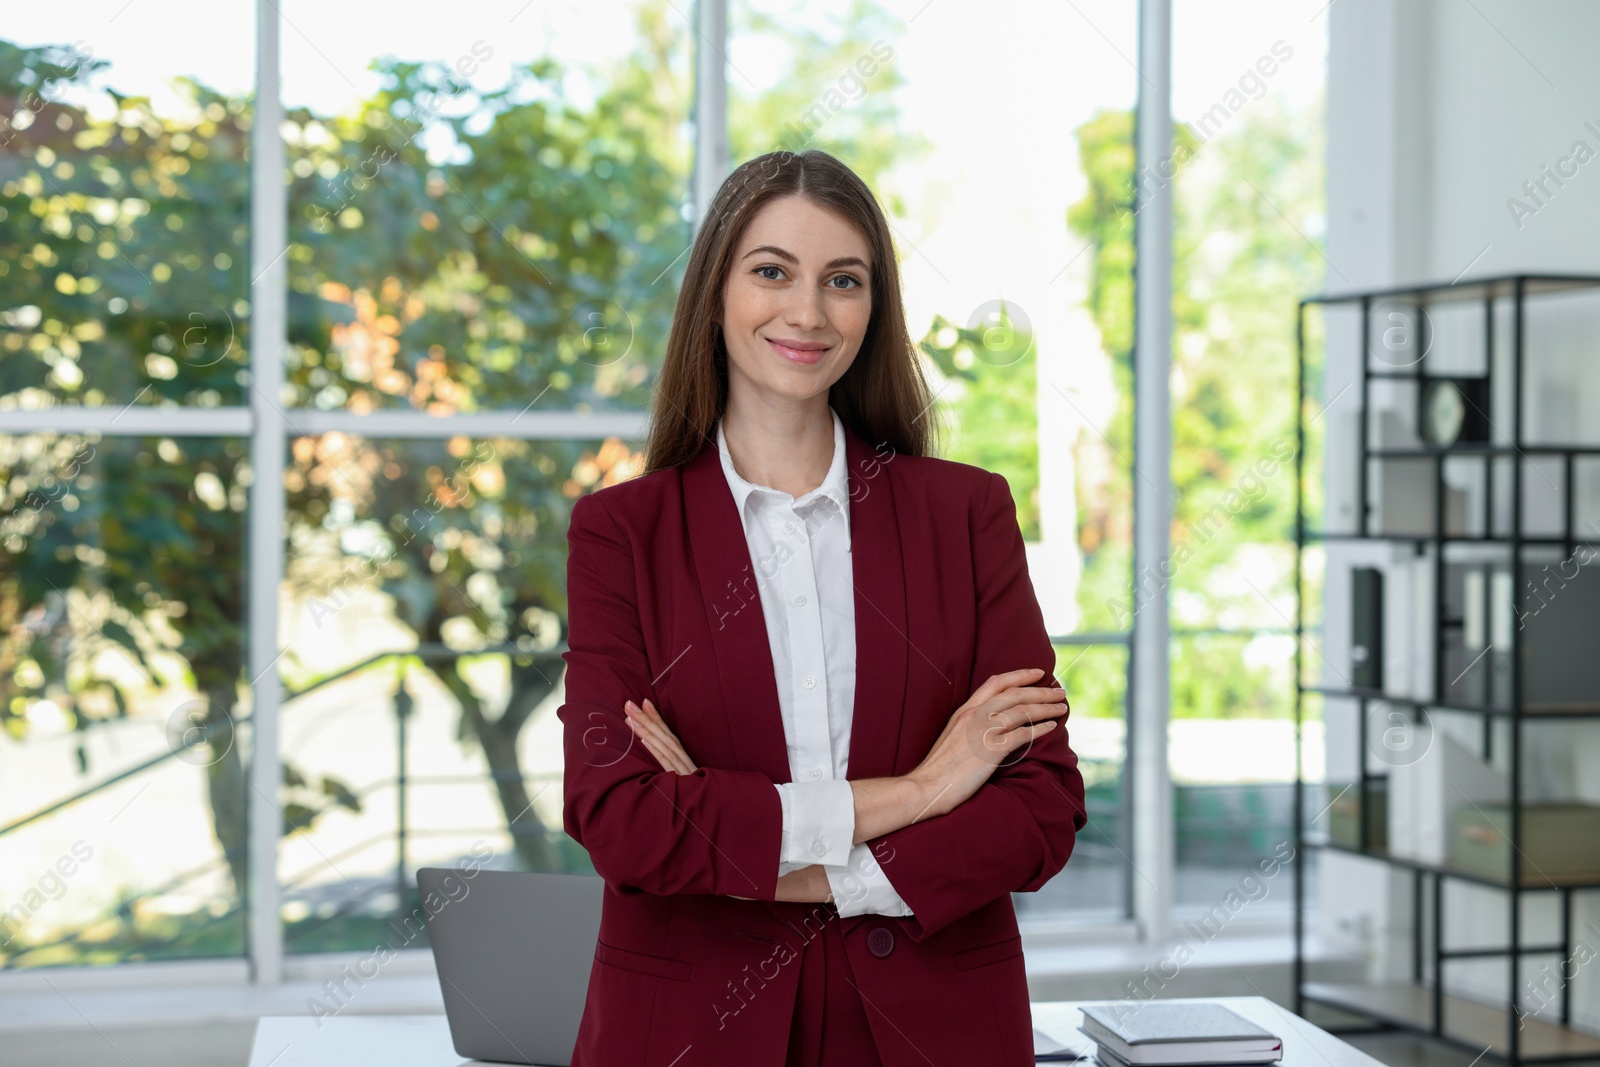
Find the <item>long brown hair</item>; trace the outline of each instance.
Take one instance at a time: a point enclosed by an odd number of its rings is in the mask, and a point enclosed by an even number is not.
[[[728,394],[728,354],[720,325],[723,286],[738,244],[754,215],[768,202],[784,195],[799,195],[853,224],[870,246],[872,307],[868,327],[854,362],[830,389],[829,402],[845,425],[873,447],[907,455],[929,455],[936,438],[930,391],[906,327],[899,272],[887,221],[871,190],[850,168],[828,153],[814,149],[798,154],[780,150],[751,159],[732,172],[715,195],[696,235],[678,297],[659,382],[654,395],[646,447],[645,472],[683,466],[714,440],[716,424],[725,411]]]

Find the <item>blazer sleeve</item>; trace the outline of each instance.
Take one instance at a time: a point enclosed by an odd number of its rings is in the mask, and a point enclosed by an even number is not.
[[[564,770],[563,824],[566,832],[586,848],[596,871],[617,890],[666,894],[713,894],[775,900],[780,848],[781,803],[770,777],[758,771],[701,768],[686,777],[664,770],[628,727],[623,703],[648,698],[659,705],[647,659],[635,583],[650,576],[640,572],[628,536],[599,497],[586,495],[574,504],[568,529],[568,639],[564,701],[557,714],[563,724]]]
[[[1086,819],[1084,783],[1069,743],[1065,715],[1059,725],[1032,744],[1020,759],[1014,755],[964,803],[952,811],[874,839],[874,853],[913,914],[902,922],[912,941],[923,941],[965,914],[1009,893],[1036,891],[1064,867]],[[1047,673],[1035,686],[1055,686],[1055,656],[1027,570],[1025,551],[1009,486],[1003,476],[991,472],[972,538],[977,596],[973,687],[993,675],[1036,666]]]

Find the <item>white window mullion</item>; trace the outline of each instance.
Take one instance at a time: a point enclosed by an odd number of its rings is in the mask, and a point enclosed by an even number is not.
[[[100,434],[105,437],[126,436],[198,436],[245,437],[253,432],[253,413],[248,407],[174,408],[132,405],[92,407],[64,406],[33,410],[0,410],[0,433],[11,434],[45,433]]]
[[[1169,711],[1169,630],[1167,576],[1170,569],[1170,420],[1172,183],[1137,180],[1135,301],[1134,594],[1138,607],[1132,625],[1133,691],[1129,709],[1128,770],[1132,795],[1133,915],[1147,944],[1165,944],[1170,930],[1174,871],[1174,812],[1167,751]],[[1171,93],[1171,0],[1141,0],[1139,7],[1139,68],[1135,173],[1170,175],[1172,140]]]
[[[428,439],[461,436],[477,439],[499,437],[533,440],[594,440],[614,436],[627,440],[642,439],[646,431],[648,413],[627,411],[504,410],[437,416],[414,410],[381,411],[362,415],[343,410],[325,411],[289,409],[282,416],[288,435],[293,436],[337,432],[366,437]]]
[[[257,0],[257,77],[251,145],[251,387],[249,399],[254,418],[250,452],[254,478],[250,491],[246,556],[248,668],[252,693],[248,858],[248,950],[253,981],[259,985],[278,985],[284,974],[277,863],[282,820],[277,804],[280,778],[278,648],[279,587],[284,564],[283,528],[285,504],[282,474],[285,451],[285,420],[281,404],[287,317],[287,184],[284,179],[280,74],[280,12],[274,0]]]
[[[694,88],[694,173],[692,193],[694,226],[697,230],[713,197],[730,170],[726,123],[727,27],[727,0],[698,0],[694,13],[696,72]]]

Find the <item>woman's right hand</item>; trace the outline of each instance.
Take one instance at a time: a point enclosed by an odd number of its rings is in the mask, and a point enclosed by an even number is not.
[[[952,716],[926,758],[907,777],[918,783],[926,799],[926,809],[916,820],[947,813],[968,800],[999,766],[1020,759],[1027,746],[1059,725],[1058,719],[1069,711],[1063,689],[1027,686],[1046,673],[1037,667],[990,676]]]

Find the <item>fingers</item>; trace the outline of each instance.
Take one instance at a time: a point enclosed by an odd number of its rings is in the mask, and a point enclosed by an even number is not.
[[[994,698],[1006,689],[1038,680],[1045,672],[1038,668],[1026,668],[991,676],[973,694],[970,703],[981,703]]]
[[[1060,688],[1038,687],[1013,687],[1002,691],[995,699],[1004,701],[1009,704],[1022,703],[1050,703],[1065,702],[1065,691]]]
[[[1026,723],[1063,717],[1070,710],[1063,690],[1043,688],[1014,688],[1005,691],[983,707],[982,712],[987,725],[1010,729]]]
[[[669,748],[676,746],[676,738],[647,699],[643,710],[631,700],[625,705],[630,722],[641,736],[653,739],[658,745]]]
[[[650,701],[646,699],[643,710],[631,701],[626,703],[625,712],[630,726],[645,746],[665,768],[679,774],[693,774],[696,767]]]
[[[1045,672],[1038,668],[1025,668],[992,676],[981,685],[961,708],[957,710],[957,715],[969,709],[979,708],[1016,692],[1032,694],[1031,698],[1043,702],[1063,699],[1060,690],[1043,687],[1028,687],[1024,683],[1041,681]],[[1007,698],[998,707],[1007,707],[1016,701]],[[945,733],[949,731],[950,723],[946,723]]]
[[[693,772],[683,764],[677,755],[668,749],[664,749],[656,742],[648,738],[641,736],[641,742],[647,750],[651,752],[664,769],[680,775],[686,775]]]
[[[987,752],[1001,758],[1034,741],[1043,736],[1059,725],[1057,720],[1049,719],[1042,722],[1026,723],[1011,729],[996,727],[985,730],[983,736],[983,746]]]

